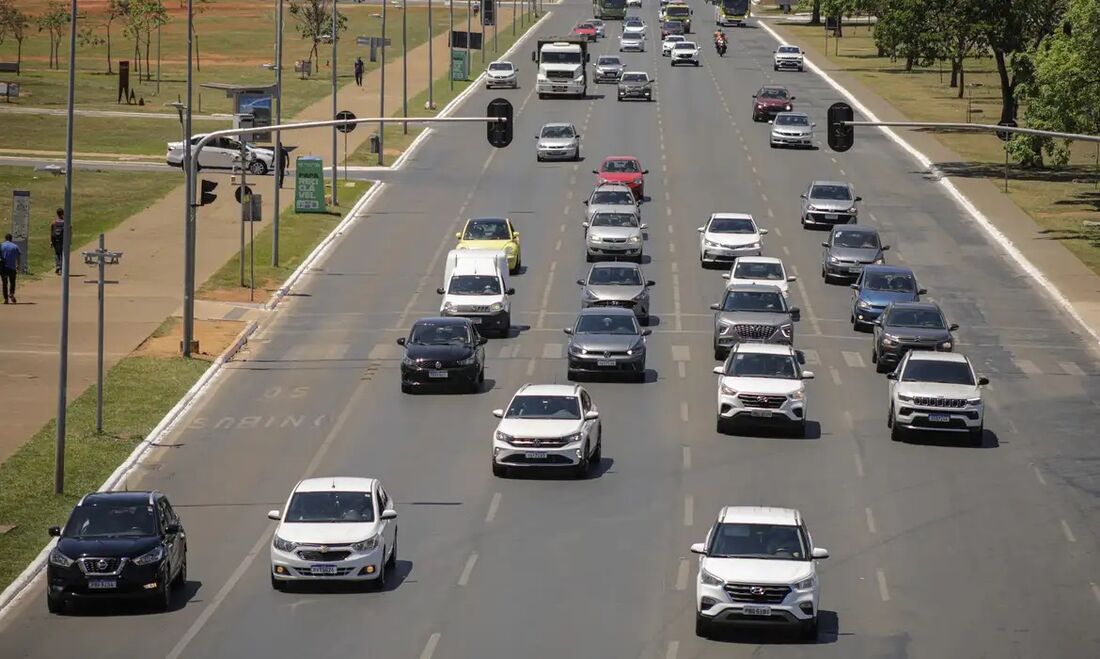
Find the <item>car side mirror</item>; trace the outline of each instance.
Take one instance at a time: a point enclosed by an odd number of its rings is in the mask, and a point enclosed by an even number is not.
[[[811,557],[814,559],[825,559],[829,558],[829,553],[827,549],[818,547],[814,547],[812,551]]]
[[[48,532],[49,536],[54,537],[60,537],[61,533],[61,528],[58,526],[52,526],[48,528]]]
[[[573,333],[573,329],[571,328],[563,328],[563,333],[567,335],[572,335]]]
[[[595,174],[599,174],[598,170],[592,170],[592,173]]]
[[[174,535],[179,533],[181,529],[180,525],[174,523],[172,524],[168,524],[165,528],[165,533],[168,535]]]
[[[710,305],[710,309],[716,311],[720,309],[720,305],[717,303],[713,303]]]
[[[876,318],[870,322],[874,325],[881,326],[882,324],[882,320],[881,316],[877,318]]]
[[[886,251],[890,249],[890,245],[884,245],[880,247],[881,251]]]
[[[759,229],[759,233],[762,235],[767,235],[769,231],[768,229]]]
[[[822,241],[821,244],[822,247],[829,247],[829,242],[827,241]]]
[[[533,51],[532,52],[531,57],[532,61],[537,61],[537,52]]]
[[[797,99],[797,97],[796,96],[792,96],[788,99],[791,101],[793,101]]]
[[[705,232],[705,227],[700,226],[702,227],[697,227],[697,232],[701,233]]]
[[[859,202],[863,200],[864,199],[860,196],[856,196],[855,199],[855,201]]]
[[[814,122],[812,123],[811,124],[811,128],[815,128],[816,127],[816,123]]]
[[[800,194],[800,198],[805,199],[807,198],[807,195],[805,193],[801,193],[803,194]]]
[[[951,324],[948,329],[952,332],[956,331],[960,328],[958,324]]]
[[[652,329],[646,329],[642,330],[641,335],[644,336],[649,336],[653,334]]]
[[[594,420],[599,418],[599,413],[595,410],[591,410],[585,413],[585,420]]]
[[[455,238],[457,239],[461,239],[461,232],[456,232],[455,234]]]
[[[711,369],[714,374],[720,375],[724,375],[724,367],[720,366],[715,367]]]
[[[281,512],[278,510],[270,510],[267,514],[268,519],[277,521],[281,519]]]
[[[582,222],[582,227],[586,229],[590,226],[589,222],[585,221],[587,222]]]
[[[579,279],[575,282],[579,285],[585,285],[585,283],[584,279]]]
[[[397,514],[396,510],[392,509],[387,509],[381,512],[380,517],[381,520],[392,520],[397,518]]]
[[[479,345],[485,345],[488,343],[488,339],[485,337],[479,337],[477,341],[478,346]]]
[[[726,272],[727,273],[722,273],[721,276],[724,279],[728,280],[730,277],[730,273]]]
[[[504,414],[504,410],[502,409],[495,409],[492,411],[492,415],[497,418],[503,418]]]
[[[514,295],[515,293],[515,289],[513,288],[509,288],[504,292],[508,295]]]
[[[801,374],[802,379],[814,379],[815,375],[812,371],[804,370],[803,370]]]
[[[789,311],[791,316],[792,320],[796,321],[800,321],[800,308],[796,307],[791,307]]]
[[[584,200],[583,199],[582,204],[586,206],[589,205],[589,201],[588,200]]]
[[[768,120],[767,124],[774,124],[774,120]]]
[[[652,287],[655,286],[656,282],[653,280],[647,280],[646,282],[646,286],[648,287]]]
[[[646,230],[648,229],[648,225],[644,223],[640,225],[640,229],[642,230]]]
[[[753,98],[757,98],[757,94],[753,94],[752,97]]]
[[[406,345],[406,339],[405,337],[401,337],[396,339],[397,344],[402,346]]]
[[[695,554],[706,555],[706,548],[704,543],[695,543],[690,546],[690,551]]]
[[[892,380],[897,380],[897,372],[895,371],[896,372],[891,372],[886,375],[887,379]]]
[[[978,378],[978,384],[979,386],[983,386],[988,385],[990,381],[988,377],[983,376]]]
[[[513,232],[513,237],[518,239],[520,236],[520,232],[516,231]]]
[[[853,283],[848,286],[853,290],[859,290],[859,284],[855,283]]]
[[[793,282],[797,280],[797,276],[791,275],[793,276],[788,276],[787,279],[788,282]]]
[[[918,294],[919,295],[923,295],[927,293],[927,289],[923,288],[921,288],[917,290]]]
[[[444,289],[442,287],[438,287],[440,288],[437,288],[437,294],[439,294],[441,295],[445,293]]]
[[[648,169],[642,171],[643,175],[648,175],[650,173]]]

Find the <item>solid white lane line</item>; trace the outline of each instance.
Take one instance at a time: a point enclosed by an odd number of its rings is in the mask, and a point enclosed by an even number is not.
[[[678,374],[680,378],[686,378],[686,363],[682,361],[681,362],[677,362]]]
[[[857,451],[854,455],[856,470],[859,477],[864,477],[865,475],[863,460]]]
[[[533,375],[535,371],[536,365],[536,358],[531,358],[528,362],[526,370],[526,375],[529,377]]]
[[[684,503],[683,520],[683,525],[689,527],[693,525],[694,521],[694,501],[691,495],[685,497]]]
[[[885,574],[883,570],[880,568],[876,570],[876,573],[879,591],[882,601],[886,602],[890,600]]]
[[[683,446],[682,449],[682,453],[683,467],[685,470],[691,468],[691,451],[689,446]]]
[[[682,345],[672,345],[671,349],[674,361],[686,362],[691,360],[690,350],[690,346]]]
[[[545,317],[554,278],[556,267],[556,261],[551,261],[550,270],[547,276],[541,301],[540,311],[537,320],[536,328],[540,329],[544,328]]]
[[[1058,364],[1063,371],[1072,376],[1082,377],[1085,376],[1085,372],[1074,362],[1069,362],[1059,361]]]
[[[873,534],[877,533],[877,530],[873,513],[872,509],[868,506],[865,510],[867,526],[869,532]]]
[[[429,638],[425,647],[421,654],[419,659],[432,659],[433,655],[441,637],[441,634],[437,632],[432,634]]]
[[[690,564],[687,558],[681,558],[679,562],[675,587],[677,591],[682,591],[686,590],[688,584]]]
[[[500,359],[506,359],[511,357],[512,350],[512,346],[502,346],[499,356]]]
[[[1072,543],[1076,543],[1076,538],[1071,529],[1068,523],[1065,519],[1061,519],[1060,524],[1068,542]]]
[[[1041,485],[1047,485],[1047,483],[1038,467],[1032,464],[1033,471],[1036,478]]]
[[[1100,605],[1100,587],[1095,582],[1091,582],[1090,586],[1095,599]]]
[[[852,368],[864,368],[866,365],[861,354],[854,351],[842,351],[843,358],[847,365]]]
[[[841,377],[839,371],[836,367],[830,366],[829,369],[834,384],[838,385],[838,386],[842,384]]]
[[[489,523],[493,522],[498,511],[502,496],[502,492],[495,492],[490,502],[487,514],[484,522]]]
[[[458,581],[458,586],[464,586],[468,584],[471,574],[478,559],[478,555],[475,551],[469,557],[466,562]]]
[[[685,400],[680,403],[680,417],[683,422],[688,422],[688,404]]]
[[[665,659],[676,659],[678,654],[679,642],[677,641],[670,641],[668,648],[666,652]]]

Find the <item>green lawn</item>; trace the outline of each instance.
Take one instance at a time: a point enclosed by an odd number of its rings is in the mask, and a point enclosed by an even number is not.
[[[126,119],[80,116],[74,117],[74,152],[117,154],[144,156],[148,159],[161,160],[165,155],[167,142],[182,140],[180,124],[176,121],[153,119]],[[0,114],[4,129],[0,131],[0,149],[65,152],[66,140],[66,117],[44,115]],[[195,123],[194,132],[232,127],[228,120],[217,124],[207,122]]]
[[[63,524],[75,501],[83,494],[96,490],[211,364],[207,361],[152,357],[128,357],[117,363],[106,375],[104,393],[104,435],[95,435],[95,387],[90,387],[69,405],[67,432],[65,493],[55,496],[53,489],[55,423],[51,421],[20,449],[0,465],[0,525],[14,525],[14,529],[0,536],[0,591],[10,583],[49,540],[47,526]]]
[[[77,250],[101,233],[111,229],[132,215],[144,209],[175,187],[182,184],[182,175],[174,172],[144,172],[137,176],[130,172],[113,172],[81,170],[74,172],[72,249]],[[4,203],[0,203],[0,226],[10,227],[11,213],[10,194],[13,189],[27,190],[31,191],[31,242],[28,252],[29,271],[33,275],[52,274],[54,261],[53,252],[49,242],[49,224],[53,220],[55,209],[63,206],[65,177],[45,172],[36,172],[30,167],[0,166],[0,193],[5,196]]]

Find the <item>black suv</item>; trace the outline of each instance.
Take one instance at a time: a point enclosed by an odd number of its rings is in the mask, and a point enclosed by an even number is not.
[[[873,322],[874,335],[871,359],[879,373],[892,371],[908,350],[952,351],[954,339],[951,333],[958,329],[958,324],[949,324],[939,306],[931,302],[891,302]]]
[[[170,607],[173,586],[182,586],[187,580],[186,536],[180,521],[163,492],[102,492],[85,495],[77,504],[64,527],[51,527],[48,532],[59,539],[49,555],[47,569],[47,605],[50,613],[62,613],[68,600],[108,598],[148,599],[162,612]]]

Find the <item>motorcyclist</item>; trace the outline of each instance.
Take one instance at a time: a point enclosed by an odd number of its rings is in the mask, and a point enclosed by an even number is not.
[[[720,29],[715,32],[714,38],[714,42],[716,49],[720,55],[724,53],[727,44],[726,40],[726,36],[724,32]]]

